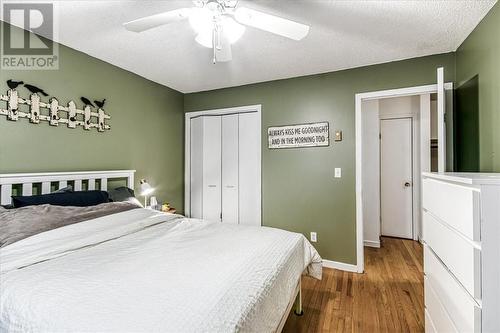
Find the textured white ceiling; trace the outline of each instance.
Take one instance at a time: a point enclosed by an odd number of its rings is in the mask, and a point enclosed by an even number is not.
[[[240,5],[263,11],[310,25],[310,33],[304,40],[297,42],[247,27],[245,34],[233,47],[233,62],[211,64],[211,50],[198,45],[194,40],[194,34],[187,21],[164,26],[138,34],[124,29],[122,23],[135,19],[173,9],[193,6],[191,1],[157,0],[150,1],[59,1],[59,42],[184,93],[200,91],[332,71],[409,58],[453,51],[457,48],[493,6],[497,0],[466,0],[396,1],[270,0],[240,1]]]

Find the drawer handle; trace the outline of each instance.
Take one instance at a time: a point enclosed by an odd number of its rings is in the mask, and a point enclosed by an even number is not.
[[[227,185],[226,188],[235,188],[235,186],[229,185]]]
[[[215,188],[218,186],[216,185],[208,185],[209,188]]]

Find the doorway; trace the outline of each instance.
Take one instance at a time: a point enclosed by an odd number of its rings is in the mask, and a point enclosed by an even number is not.
[[[437,68],[437,84],[359,93],[355,95],[355,127],[356,149],[356,255],[357,267],[356,271],[360,273],[364,271],[364,246],[380,247],[381,210],[380,203],[380,160],[379,145],[380,123],[379,106],[384,100],[401,97],[412,97],[417,101],[418,113],[410,115],[398,115],[398,117],[412,117],[414,130],[413,141],[413,176],[412,180],[413,200],[413,240],[419,240],[421,233],[421,172],[430,172],[431,168],[431,94],[437,94],[437,140],[438,172],[453,170],[453,149],[446,149],[446,145],[453,146],[453,83],[444,83],[444,68]],[[367,238],[370,234],[374,238]]]
[[[361,130],[363,134],[361,141],[363,147],[362,156],[361,177],[363,188],[361,195],[362,199],[363,227],[364,246],[380,247],[380,237],[383,235],[417,240],[420,233],[419,227],[420,211],[420,176],[421,172],[430,170],[430,94],[420,94],[371,99],[361,103],[362,109],[362,119]]]
[[[403,118],[389,118],[380,120],[380,198],[381,236],[388,236],[402,238],[413,239],[413,138],[413,122],[411,117]]]

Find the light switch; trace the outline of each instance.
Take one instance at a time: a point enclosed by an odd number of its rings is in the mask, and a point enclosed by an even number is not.
[[[341,178],[341,168],[335,168],[335,176],[333,177],[337,178]]]

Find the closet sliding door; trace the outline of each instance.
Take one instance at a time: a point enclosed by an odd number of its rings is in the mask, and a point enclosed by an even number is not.
[[[237,224],[239,223],[239,163],[239,117],[237,113],[232,115],[226,115],[222,116],[222,135],[221,139],[222,153],[222,222]]]
[[[202,201],[203,219],[210,221],[220,221],[221,217],[221,130],[221,116],[204,116],[203,119],[203,168],[203,196]]]
[[[190,216],[194,218],[203,218],[203,117],[198,117],[190,119],[190,159],[191,163],[190,172],[190,204],[191,202]]]
[[[239,185],[239,224],[254,225],[261,225],[261,152],[260,141],[261,137],[260,124],[260,115],[255,111],[250,113],[243,113],[239,114]]]
[[[190,209],[189,217],[205,219],[209,221],[236,224],[261,225],[261,144],[260,112],[243,112],[234,114],[214,115],[202,115],[190,119],[190,149],[189,153],[190,177],[189,193]]]

